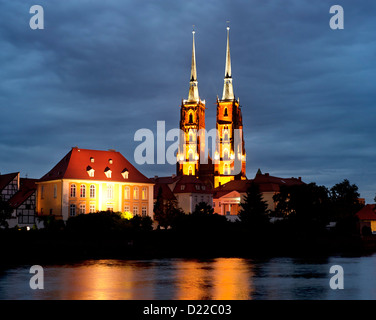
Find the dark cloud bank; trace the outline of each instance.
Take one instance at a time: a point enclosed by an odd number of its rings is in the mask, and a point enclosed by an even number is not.
[[[252,177],[258,169],[279,176],[301,176],[306,183],[313,181],[330,187],[346,178],[359,186],[362,197],[372,203],[376,190],[374,162],[376,154],[375,98],[376,6],[372,1],[341,1],[345,14],[345,29],[333,31],[329,27],[331,1],[171,1],[37,1],[45,9],[45,30],[30,30],[29,25],[29,1],[3,1],[0,13],[0,109],[0,172],[21,171],[21,176],[40,177],[75,145],[85,148],[120,150],[131,162],[137,142],[132,141],[135,131],[141,128],[156,130],[156,120],[165,120],[167,129],[178,127],[180,102],[188,95],[192,24],[195,24],[199,91],[207,106],[206,121],[208,129],[215,126],[215,99],[222,94],[225,57],[225,20],[231,20],[231,51],[235,94],[239,97],[243,109],[246,143],[248,176]],[[146,165],[137,167],[148,176],[173,174],[176,167],[169,165]]]

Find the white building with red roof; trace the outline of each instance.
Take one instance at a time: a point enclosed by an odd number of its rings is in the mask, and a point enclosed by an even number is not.
[[[288,186],[305,184],[300,178],[283,178],[272,176],[267,173],[263,174],[259,169],[254,179],[244,180],[234,180],[229,182],[214,189],[213,204],[214,212],[222,215],[226,215],[231,220],[235,220],[236,217],[240,209],[240,205],[243,201],[243,199],[249,187],[252,182],[259,186],[259,190],[263,195],[263,200],[267,202],[268,209],[274,212],[276,204],[273,199],[273,196],[279,192],[281,186]]]
[[[65,221],[71,216],[99,211],[130,212],[134,215],[149,216],[153,219],[153,187],[154,183],[134,167],[121,153],[114,150],[105,151],[85,149],[73,147],[63,159],[37,182],[37,214],[41,216],[52,215]]]
[[[160,188],[162,189],[162,197],[167,200],[173,200],[177,201],[179,207],[187,214],[193,212],[197,204],[204,202],[212,207],[213,203],[213,195],[211,185],[204,182],[197,177],[192,175],[173,175],[169,177],[154,177],[152,179],[155,184],[154,198],[156,199]]]

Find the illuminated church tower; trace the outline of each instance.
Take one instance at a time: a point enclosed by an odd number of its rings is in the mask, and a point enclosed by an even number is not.
[[[246,155],[244,143],[243,132],[242,114],[239,103],[235,98],[232,81],[229,36],[229,27],[227,27],[227,36],[226,59],[224,85],[222,98],[220,101],[217,97],[217,113],[216,118],[217,140],[217,149],[214,156],[215,160],[214,171],[214,188],[233,180],[246,179],[245,170],[246,172]]]
[[[191,71],[188,99],[182,101],[180,119],[180,128],[184,135],[184,137],[180,137],[180,141],[179,150],[177,156],[177,175],[189,175],[198,176],[200,168],[200,151],[205,149],[205,145],[204,130],[199,132],[200,129],[205,129],[205,101],[200,99],[198,89],[195,50],[195,31],[192,31],[193,37]]]

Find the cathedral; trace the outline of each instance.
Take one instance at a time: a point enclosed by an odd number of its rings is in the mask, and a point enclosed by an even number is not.
[[[215,148],[211,150],[213,156],[210,156],[208,150],[208,133],[205,126],[205,100],[201,100],[198,88],[195,45],[195,31],[192,32],[193,36],[191,69],[188,99],[183,99],[180,109],[180,128],[183,135],[180,140],[179,150],[177,156],[177,176],[187,175],[194,176],[214,188],[218,187],[233,180],[246,180],[246,155],[244,143],[242,115],[239,99],[235,98],[234,90],[232,80],[230,49],[229,32],[230,28],[227,26],[227,37],[226,52],[225,73],[222,97],[216,101],[217,108],[216,113],[216,130],[213,139],[215,139]]]

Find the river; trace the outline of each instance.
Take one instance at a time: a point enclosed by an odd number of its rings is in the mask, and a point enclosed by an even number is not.
[[[108,299],[112,300],[125,299],[151,300],[156,299],[188,299],[192,300],[211,299],[239,300],[258,299],[286,299],[291,300],[302,299],[339,300],[356,299],[367,300],[376,298],[376,254],[362,257],[329,257],[316,259],[281,257],[261,260],[240,258],[192,259],[119,260],[89,260],[61,265],[43,265],[43,289],[31,289],[29,283],[32,276],[29,265],[24,265],[9,269],[0,269],[0,299],[42,299],[65,300]],[[329,285],[330,278],[334,275],[329,272],[331,265],[340,265],[344,272],[344,289],[332,290]]]

